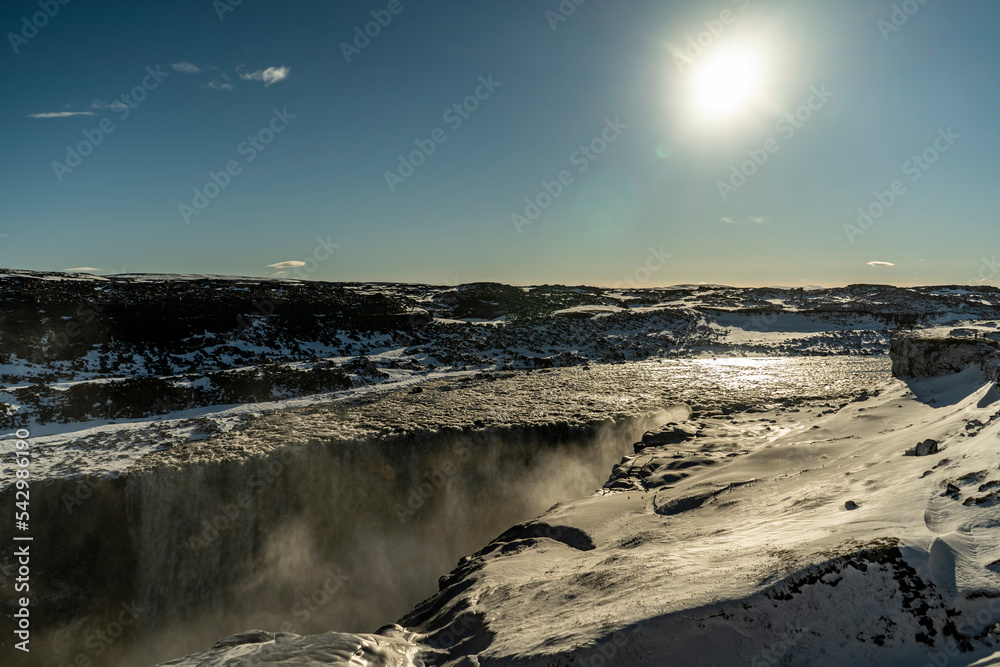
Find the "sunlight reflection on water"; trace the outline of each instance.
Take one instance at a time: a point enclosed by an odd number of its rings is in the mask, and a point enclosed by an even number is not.
[[[832,396],[856,393],[887,380],[890,376],[891,363],[888,356],[873,357],[791,357],[670,359],[641,362],[637,374],[653,385],[678,390],[686,394],[701,392],[757,401],[793,396]]]

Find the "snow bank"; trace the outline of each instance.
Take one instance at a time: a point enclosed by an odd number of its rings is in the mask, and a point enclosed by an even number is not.
[[[704,428],[687,443],[647,449],[622,465],[635,484],[557,506],[532,523],[508,532],[469,559],[442,581],[442,591],[400,621],[411,630],[430,633],[461,613],[481,615],[489,646],[467,654],[456,640],[452,659],[462,656],[481,667],[514,664],[525,667],[616,664],[634,667],[735,665],[902,666],[984,664],[997,649],[1000,618],[1000,543],[996,509],[1000,502],[997,443],[1000,432],[999,394],[972,369],[946,377],[898,382],[831,413],[795,416],[797,423],[778,438],[743,442],[753,450],[738,457],[711,451],[716,436]],[[904,445],[929,439],[940,441],[942,451],[925,457],[904,457]],[[684,476],[666,480],[647,473],[689,460]]]

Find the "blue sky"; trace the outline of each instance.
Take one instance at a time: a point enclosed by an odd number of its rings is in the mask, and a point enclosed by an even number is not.
[[[682,283],[834,285],[856,282],[935,284],[998,280],[995,181],[1000,144],[997,75],[999,5],[991,0],[880,2],[876,1],[722,0],[717,2],[505,0],[501,2],[349,1],[180,0],[166,4],[11,0],[0,9],[4,156],[0,171],[0,267],[48,270],[91,267],[105,273],[150,272],[296,276],[337,281],[473,282],[664,285]],[[743,107],[720,119],[698,107],[693,83],[713,58],[726,51],[754,58],[759,78]],[[399,161],[422,149],[412,169]]]

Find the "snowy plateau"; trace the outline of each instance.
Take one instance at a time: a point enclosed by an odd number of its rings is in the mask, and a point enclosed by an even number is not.
[[[32,652],[9,664],[52,666],[392,665],[401,667],[747,665],[1000,665],[1000,290],[992,287],[732,287],[708,285],[616,289],[560,286],[344,284],[211,276],[63,274],[0,270],[3,321],[0,327],[0,490],[4,536],[13,533],[15,433],[30,433],[32,534]],[[8,620],[14,615],[14,561],[6,549],[0,562],[0,589]],[[0,651],[10,656],[14,637],[3,636]]]

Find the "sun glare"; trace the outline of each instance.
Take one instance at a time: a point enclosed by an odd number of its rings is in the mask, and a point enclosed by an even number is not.
[[[712,118],[725,118],[734,116],[748,109],[761,93],[762,83],[762,73],[761,64],[755,54],[747,51],[730,50],[712,54],[693,72],[693,90],[695,104],[699,113]]]

